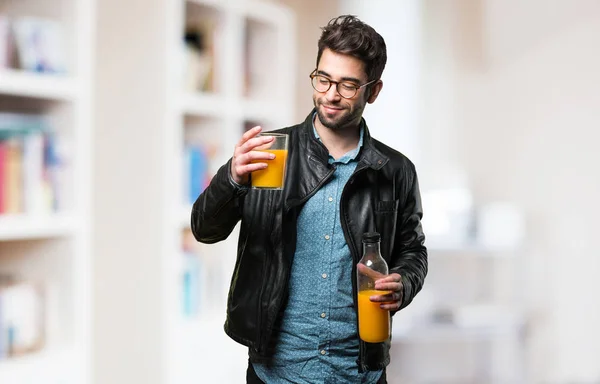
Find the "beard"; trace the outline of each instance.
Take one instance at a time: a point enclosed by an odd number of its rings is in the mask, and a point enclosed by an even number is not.
[[[337,105],[326,103],[323,99],[313,98],[314,105],[316,109],[318,118],[322,125],[331,130],[340,131],[349,128],[353,128],[358,125],[364,109],[364,105],[361,107],[357,106],[353,109],[349,107],[338,104]],[[343,108],[334,116],[332,116],[323,110],[322,105],[326,105],[338,108]]]

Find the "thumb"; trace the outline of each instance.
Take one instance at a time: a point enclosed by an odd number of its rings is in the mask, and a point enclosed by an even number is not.
[[[365,275],[375,280],[385,277],[385,275],[372,269],[365,265],[361,263],[360,263],[358,264],[357,265],[357,270],[359,274]]]

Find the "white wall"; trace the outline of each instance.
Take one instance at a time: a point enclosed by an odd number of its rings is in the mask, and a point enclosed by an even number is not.
[[[536,2],[518,13],[495,0],[488,2],[483,16],[484,40],[481,67],[462,72],[459,114],[464,123],[460,128],[460,137],[465,151],[462,160],[473,180],[479,199],[486,200],[504,198],[515,201],[524,208],[529,219],[528,245],[531,270],[529,292],[524,292],[541,311],[533,324],[530,357],[530,367],[537,382],[568,382],[587,383],[600,381],[600,368],[596,362],[600,351],[600,303],[594,296],[600,289],[598,280],[600,245],[594,238],[600,208],[595,200],[600,190],[600,175],[597,165],[600,161],[597,143],[600,139],[600,70],[600,2]]]
[[[451,164],[465,170],[478,204],[499,200],[512,201],[523,209],[527,218],[527,240],[521,256],[526,274],[521,295],[530,304],[532,318],[528,335],[528,366],[531,382],[558,383],[570,382],[588,383],[600,381],[600,369],[596,362],[600,349],[600,305],[593,295],[600,287],[598,281],[600,245],[594,241],[596,218],[600,210],[594,200],[600,189],[600,174],[597,170],[600,155],[595,148],[600,136],[597,128],[600,124],[600,50],[600,2],[529,1],[521,7],[516,2],[497,0],[430,1],[425,2],[423,42],[423,117],[419,126],[423,140],[421,147],[429,179],[434,179]],[[516,277],[504,276],[504,284],[518,284]]]
[[[377,30],[385,39],[388,52],[388,62],[382,77],[384,85],[381,93],[375,103],[366,107],[364,116],[373,136],[408,156],[415,164],[420,165],[419,136],[419,131],[414,129],[418,125],[419,111],[419,85],[421,68],[420,55],[421,46],[420,1],[416,0],[378,0],[374,1],[350,0],[344,0],[339,3],[340,14],[354,14]]]
[[[139,0],[123,2],[119,0],[102,0],[97,3],[97,38],[95,98],[94,160],[93,271],[94,276],[93,379],[95,384],[162,383],[163,363],[160,346],[163,332],[161,279],[163,275],[161,253],[164,219],[161,208],[163,187],[162,168],[165,163],[164,145],[161,141],[166,101],[165,70],[165,30],[164,26],[165,4],[164,0]]]
[[[279,2],[291,8],[295,14],[296,19],[297,63],[295,98],[296,102],[295,119],[288,124],[295,124],[303,121],[313,108],[313,104],[312,97],[313,91],[310,81],[309,74],[316,68],[316,59],[318,51],[318,40],[321,34],[321,27],[327,24],[330,19],[337,16],[338,0],[332,0],[324,1],[318,0],[280,0]]]
[[[355,13],[384,34],[390,50],[390,63],[384,75],[384,88],[380,99],[366,110],[365,116],[375,135],[415,158],[423,185],[432,187],[452,170],[464,170],[478,204],[507,199],[521,207],[527,218],[527,239],[521,256],[525,278],[522,283],[509,274],[504,277],[504,284],[521,284],[522,297],[533,309],[527,342],[527,366],[531,383],[591,383],[600,381],[600,366],[596,363],[600,352],[600,302],[594,296],[600,289],[600,243],[595,241],[600,205],[595,200],[600,191],[599,152],[600,131],[600,2],[589,0],[564,1],[560,0],[480,0],[370,1],[348,0],[340,3],[341,12]]]

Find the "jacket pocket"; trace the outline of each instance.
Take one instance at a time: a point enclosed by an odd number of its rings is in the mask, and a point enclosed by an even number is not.
[[[376,219],[376,229],[381,235],[381,252],[383,257],[389,265],[392,252],[394,251],[393,247],[395,239],[395,235],[397,226],[397,220],[398,214],[399,200],[392,200],[390,201],[378,201],[377,208],[375,213]]]

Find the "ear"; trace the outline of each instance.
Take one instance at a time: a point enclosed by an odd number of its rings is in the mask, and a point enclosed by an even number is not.
[[[371,86],[371,91],[367,101],[370,104],[374,102],[377,99],[378,95],[382,89],[383,87],[383,83],[381,79]]]

